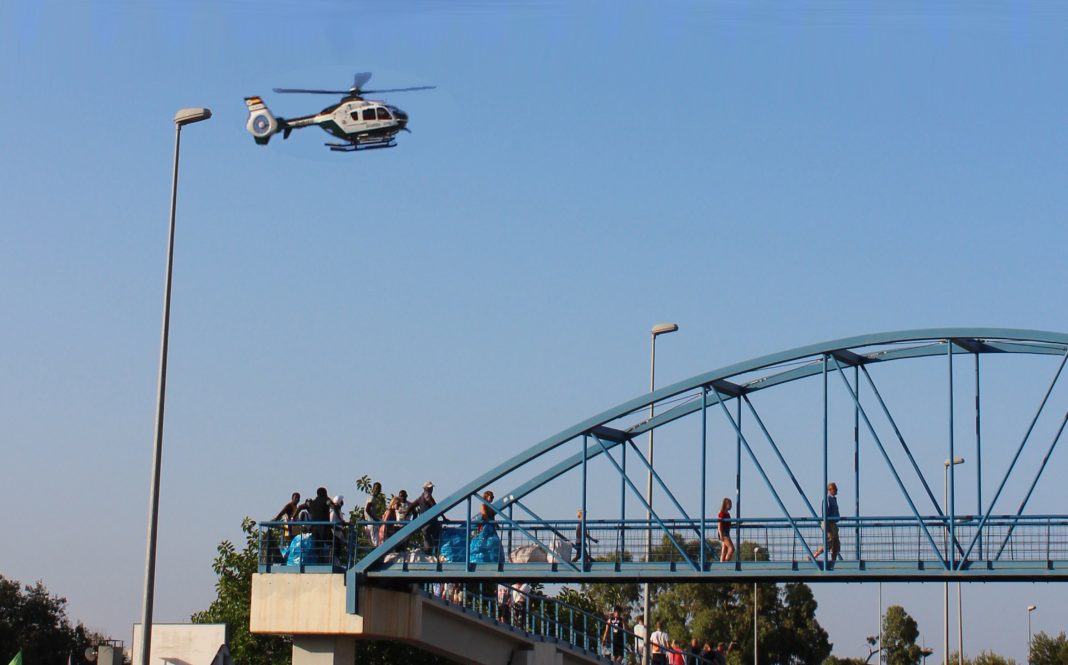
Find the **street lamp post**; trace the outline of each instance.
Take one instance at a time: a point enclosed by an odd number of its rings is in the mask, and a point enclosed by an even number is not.
[[[1037,609],[1037,605],[1030,605],[1027,607],[1028,627],[1028,665],[1030,665],[1032,661],[1031,648],[1032,650],[1032,639],[1031,616],[1032,612]]]
[[[646,558],[650,561],[652,542],[651,534],[653,493],[653,475],[654,431],[651,427],[648,433],[648,461],[650,469],[647,475],[647,503],[649,507],[647,511],[646,551]],[[655,390],[655,360],[656,340],[659,335],[674,333],[680,329],[677,323],[661,323],[653,326],[651,330],[650,394]],[[650,610],[650,597],[651,587],[647,581],[643,588],[643,608],[646,626],[653,626]],[[646,639],[644,662],[648,663],[650,659],[649,654],[650,646]],[[650,420],[655,416],[654,404],[649,405],[649,416]]]
[[[949,585],[947,580],[944,584],[944,650],[943,661],[944,665],[949,665]],[[944,512],[948,515],[948,478],[950,466],[960,465],[966,461],[963,457],[955,457],[951,460],[944,460]],[[957,581],[958,609],[959,649],[958,658],[958,665],[963,665],[963,634],[962,619],[961,586]],[[948,542],[948,524],[944,532],[944,547],[946,551],[946,556],[949,556],[951,546]],[[955,516],[949,516],[949,520],[955,519]]]
[[[753,665],[758,665],[758,594],[757,596],[758,587],[756,582],[753,583],[753,610],[754,640]],[[756,545],[753,549],[753,561],[758,560],[758,554],[764,550],[760,547]]]
[[[183,126],[206,120],[213,116],[209,108],[186,108],[178,111],[174,117],[176,131],[172,180],[172,188],[163,309],[156,417],[150,488],[142,622],[141,656],[140,665],[148,665],[151,647],[151,637],[153,606],[159,495],[168,349],[173,255],[181,130]]]

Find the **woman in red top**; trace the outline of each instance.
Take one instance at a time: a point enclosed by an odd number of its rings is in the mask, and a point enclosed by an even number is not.
[[[731,529],[730,511],[732,507],[732,502],[730,498],[724,498],[718,516],[719,521],[718,526],[718,532],[721,544],[720,561],[725,562],[729,561],[733,558],[735,551],[735,547],[731,539],[730,531]]]
[[[685,665],[685,658],[681,647],[677,641],[673,640],[671,644],[671,649],[669,652],[669,665]]]

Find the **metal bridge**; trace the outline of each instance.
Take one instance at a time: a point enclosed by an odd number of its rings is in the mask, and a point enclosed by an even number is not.
[[[356,542],[353,574],[360,580],[533,579],[548,581],[740,579],[877,580],[1002,580],[1064,579],[1068,573],[1068,514],[1032,514],[1026,508],[1047,470],[1068,418],[1068,397],[1055,392],[1068,355],[1068,334],[1025,330],[960,328],[894,332],[845,339],[770,355],[709,372],[638,397],[550,437],[474,479],[365,554]],[[493,507],[504,553],[497,562],[451,561],[417,562],[391,554],[413,543],[431,521],[450,516],[468,536],[479,524],[483,489],[498,489]],[[756,560],[745,560],[742,546],[732,562],[719,562],[716,517],[723,492],[713,495],[708,484],[708,462],[713,453],[718,460],[733,457],[735,542],[759,545]],[[825,546],[823,489],[830,481],[831,455],[852,460],[852,477],[836,479],[853,490],[840,496],[842,559],[831,563]],[[668,445],[675,460],[685,457],[689,478],[666,477],[647,459],[640,436],[692,419],[689,443],[676,433]],[[562,479],[577,475],[578,486],[568,505],[582,509],[582,519],[559,520],[535,511],[538,492],[558,501]],[[890,496],[863,496],[868,469],[888,473],[901,513],[887,514]],[[815,411],[817,428],[798,437],[796,424],[773,418],[770,410],[803,405]],[[943,462],[967,453],[975,459],[968,476],[972,503],[966,510],[958,501],[963,472]],[[590,549],[571,560],[553,562],[553,539],[572,541],[575,550]],[[511,563],[509,553],[531,545],[545,554],[546,562]],[[899,410],[881,387],[887,381],[920,405]],[[776,510],[770,514],[747,513],[748,494],[762,494]],[[1021,460],[1030,445],[1045,454],[1025,471]],[[987,392],[1014,405],[1009,410],[987,407]],[[657,491],[651,507],[642,484],[650,472]],[[795,389],[785,400],[772,401],[773,393],[795,388],[816,394],[811,400]],[[818,472],[800,482],[792,467],[800,463]],[[933,426],[941,430],[939,439],[913,440],[909,430],[929,436]],[[945,509],[936,494],[942,470],[946,475]],[[574,542],[580,529],[587,529],[599,544]],[[598,486],[598,509],[593,514],[590,488],[595,476]],[[538,462],[554,453],[563,458],[548,465]],[[615,485],[615,501],[604,501],[609,485]],[[936,467],[917,462],[933,453]],[[1063,456],[1052,474],[1068,469]],[[1000,463],[982,468],[983,455]],[[724,426],[712,437],[713,418]]]
[[[1068,579],[1068,514],[1062,476],[1068,465],[1055,452],[1068,419],[1068,391],[1058,387],[1068,355],[1068,334],[1027,330],[950,328],[892,332],[844,339],[781,352],[704,373],[625,402],[546,439],[470,481],[412,521],[386,524],[388,537],[376,547],[367,535],[382,523],[361,523],[349,531],[347,552],[329,552],[299,569],[345,572],[349,612],[359,612],[359,589],[409,583],[660,581],[1059,581]],[[840,558],[832,559],[828,540],[825,489],[832,480],[838,483]],[[717,515],[724,495],[731,497],[730,525],[737,553],[721,562]],[[286,570],[271,547],[278,525],[263,522],[262,573]],[[657,461],[643,447],[656,431]]]

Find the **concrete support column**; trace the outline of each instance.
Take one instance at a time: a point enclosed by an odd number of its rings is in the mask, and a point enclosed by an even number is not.
[[[533,648],[516,651],[511,660],[512,665],[563,665],[564,660],[563,655],[552,644],[535,642],[532,646]]]
[[[293,635],[292,665],[353,665],[355,658],[355,639],[351,637],[326,635]]]

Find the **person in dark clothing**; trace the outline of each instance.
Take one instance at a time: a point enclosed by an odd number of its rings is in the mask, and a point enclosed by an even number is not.
[[[325,487],[319,487],[316,492],[316,497],[309,502],[308,508],[311,521],[316,522],[328,522],[330,518],[330,510],[331,502]],[[317,560],[326,561],[332,536],[330,526],[326,524],[317,524],[312,526],[312,533],[317,554]]]
[[[372,487],[371,493],[365,504],[364,511],[366,520],[373,522],[377,522],[382,519],[384,508],[384,498],[382,495],[382,490],[381,483],[375,482]],[[370,541],[375,548],[380,544],[379,535],[380,524],[368,524],[366,528]]]
[[[573,560],[577,561],[580,555],[581,548],[583,559],[585,565],[591,561],[591,543],[599,543],[599,541],[591,535],[588,528],[585,531],[585,541],[582,537],[583,533],[582,523],[583,513],[580,509],[577,513],[578,524],[576,526],[576,531],[574,544],[575,548],[573,555]]]
[[[686,661],[687,665],[701,665],[701,659],[702,653],[701,648],[696,638],[692,638],[690,647],[686,654]]]
[[[412,504],[407,518],[414,520],[421,514],[436,505],[436,501],[433,496],[434,484],[429,481],[424,484],[422,493]],[[426,548],[432,555],[436,552],[439,544],[442,530],[442,523],[436,519],[425,526],[422,531]]]
[[[626,624],[620,615],[618,608],[613,611],[611,616],[606,623],[604,632],[602,636],[602,642],[606,647],[610,645],[612,654],[613,662],[618,663],[623,663]]]

